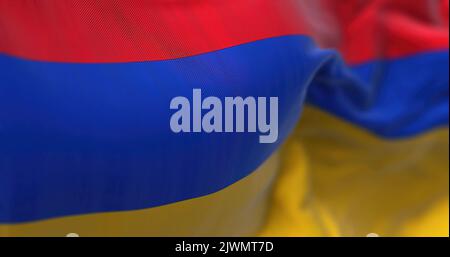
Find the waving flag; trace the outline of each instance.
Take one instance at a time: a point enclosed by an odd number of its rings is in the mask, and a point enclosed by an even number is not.
[[[298,217],[289,224],[304,224],[297,231],[314,235],[355,233],[343,229],[337,207],[310,215],[294,208],[307,193],[308,186],[283,184],[287,169],[298,175],[306,172],[306,158],[296,143],[304,135],[300,127],[288,140],[298,122],[302,125],[302,109],[306,104],[305,120],[310,109],[331,115],[381,141],[411,140],[425,133],[434,133],[448,128],[448,1],[419,1],[412,5],[407,1],[322,1],[270,0],[226,1],[220,0],[182,1],[174,0],[93,2],[89,1],[16,1],[0,0],[0,234],[5,235],[63,235],[73,231],[85,235],[252,235],[263,229],[263,233],[280,233],[286,213],[292,207]],[[205,96],[278,97],[279,138],[272,144],[260,144],[255,133],[200,133],[178,134],[171,131],[169,122],[172,112],[168,105],[175,96],[191,96],[194,88],[199,88]],[[334,145],[323,143],[314,155],[321,151],[332,153]],[[428,194],[448,192],[448,181]],[[281,190],[281,204],[270,196],[273,183],[275,195]],[[447,159],[440,158],[438,170],[445,169]],[[329,230],[319,230],[325,220],[330,220]],[[313,150],[320,139],[305,149]],[[286,140],[285,151],[277,151]]]

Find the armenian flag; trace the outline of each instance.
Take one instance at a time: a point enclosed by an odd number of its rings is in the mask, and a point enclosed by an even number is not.
[[[289,235],[325,236],[378,234],[383,235],[448,235],[448,106],[449,102],[448,21],[448,0],[303,1],[299,0],[158,0],[104,1],[72,0],[54,1],[0,0],[0,236],[62,236],[74,232],[82,236]],[[194,89],[201,89],[203,96],[278,97],[278,137],[274,143],[261,144],[256,133],[173,133],[169,123],[172,113],[169,104],[175,96],[191,96]]]

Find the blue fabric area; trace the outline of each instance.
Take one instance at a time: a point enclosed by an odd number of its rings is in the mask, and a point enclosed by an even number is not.
[[[350,68],[340,68],[344,66],[339,58],[330,59],[317,74],[308,91],[307,102],[320,108],[356,125],[364,128],[379,136],[391,139],[410,137],[440,126],[448,126],[449,86],[449,61],[448,50],[439,52],[424,53],[393,60],[378,60]]]
[[[282,36],[258,41],[196,56],[172,60],[131,63],[94,64],[56,63],[24,60],[0,54],[0,223],[12,223],[37,220],[60,216],[100,212],[139,209],[162,205],[213,193],[250,174],[276,150],[298,121],[302,106],[308,91],[308,102],[379,135],[393,138],[413,135],[440,125],[448,125],[448,52],[422,54],[397,60],[375,62],[347,69],[333,51],[319,50],[306,36]],[[193,88],[202,88],[203,97],[214,96],[221,98],[228,96],[279,97],[279,138],[275,144],[259,144],[259,133],[173,133],[168,125],[174,110],[169,109],[171,98],[178,96],[191,97]]]
[[[29,61],[0,55],[0,222],[9,223],[28,221],[75,214],[136,209],[162,205],[215,192],[250,174],[279,146],[297,122],[305,95],[305,90],[314,72],[321,64],[322,57],[312,50],[314,44],[305,36],[288,36],[259,41],[197,56],[165,61],[111,64],[75,64]],[[178,96],[192,97],[192,88],[201,88],[203,97],[214,96],[221,98],[227,96],[279,96],[279,138],[275,144],[259,144],[259,133],[190,133],[176,134],[171,131],[169,121],[175,111],[169,109],[171,98]]]

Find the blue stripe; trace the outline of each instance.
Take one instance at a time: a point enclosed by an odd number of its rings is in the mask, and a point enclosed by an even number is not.
[[[137,209],[158,206],[215,192],[250,174],[276,149],[297,122],[307,85],[323,57],[315,51],[310,40],[302,36],[287,36],[259,41],[197,56],[165,61],[110,64],[75,64],[29,61],[0,55],[0,222],[9,223],[28,221],[75,214]],[[176,96],[192,96],[192,88],[201,88],[204,96],[279,96],[279,140],[274,144],[259,144],[258,133],[201,133],[177,134],[170,132],[169,121],[173,110],[169,110],[170,100]]]
[[[356,125],[364,128],[379,136],[392,139],[409,137],[442,126],[448,127],[449,85],[449,57],[448,50],[424,53],[393,60],[378,60],[347,69],[335,68],[344,66],[337,57],[329,61],[328,65],[324,65],[313,81],[308,92],[307,102],[340,117]]]
[[[448,52],[418,55],[400,60],[379,62],[346,69],[334,52],[317,49],[306,36],[283,36],[259,41],[201,55],[173,60],[133,63],[97,64],[75,64],[28,61],[0,54],[0,223],[14,223],[70,215],[110,211],[131,210],[158,206],[215,192],[250,174],[278,147],[296,124],[307,90],[309,102],[383,136],[396,137],[411,135],[439,125],[448,125]],[[176,96],[191,96],[193,88],[202,88],[203,97],[212,96],[275,96],[279,97],[279,140],[274,144],[259,144],[258,133],[205,133],[173,134],[168,123],[173,112],[169,108],[170,100]],[[375,85],[371,82],[373,71],[377,71]]]

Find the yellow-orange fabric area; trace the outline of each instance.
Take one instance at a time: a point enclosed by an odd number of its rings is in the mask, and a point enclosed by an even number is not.
[[[261,235],[269,236],[365,236],[371,232],[381,236],[449,236],[449,145],[448,128],[439,129],[411,138],[396,140],[381,139],[336,118],[311,107],[305,110],[299,126],[282,151],[282,170],[277,180],[271,202],[267,223],[262,230]]]

